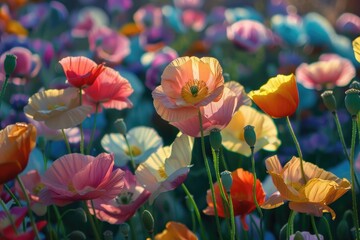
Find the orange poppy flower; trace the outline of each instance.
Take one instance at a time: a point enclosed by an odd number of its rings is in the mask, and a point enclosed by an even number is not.
[[[244,229],[248,231],[248,226],[245,220],[246,216],[256,209],[256,206],[253,199],[253,188],[254,178],[253,174],[240,168],[239,168],[231,173],[233,179],[232,186],[230,190],[230,194],[232,199],[234,212],[234,216],[240,216]],[[218,215],[221,217],[228,217],[224,210],[224,206],[223,205],[219,187],[217,183],[215,183],[214,186],[217,208]],[[257,201],[259,205],[263,204],[265,200],[265,193],[262,187],[261,183],[257,178],[256,185],[256,195]],[[211,191],[208,189],[206,198],[208,205],[208,207],[202,211],[208,215],[215,215],[214,208],[214,204],[211,197]]]
[[[267,209],[275,208],[283,204],[285,200],[289,201],[289,208],[298,212],[311,214],[317,216],[322,216],[323,212],[330,212],[333,220],[336,216],[334,211],[328,205],[335,201],[348,191],[351,187],[349,181],[346,179],[341,179],[330,172],[324,170],[311,163],[302,161],[306,180],[306,184],[302,177],[300,169],[300,159],[294,156],[283,168],[280,164],[278,157],[276,155],[266,159],[266,167],[272,178],[274,184],[278,191],[271,196],[261,207]]]
[[[269,79],[267,83],[262,86],[259,90],[251,91],[248,95],[255,103],[256,105],[269,115],[274,118],[279,118],[289,116],[293,114],[296,110],[298,106],[299,102],[299,96],[294,73],[289,75],[278,75],[275,77]]]
[[[21,123],[17,123],[12,125],[9,125],[4,129],[0,131],[0,153],[1,151],[0,166],[1,171],[0,178],[0,184],[6,183],[8,181],[16,177],[19,173],[23,171],[27,165],[30,153],[36,144],[36,129],[33,125],[29,124]]]
[[[181,223],[171,221],[166,224],[166,228],[163,232],[158,234],[155,236],[155,240],[196,240],[198,239],[196,235],[191,231],[185,225]]]

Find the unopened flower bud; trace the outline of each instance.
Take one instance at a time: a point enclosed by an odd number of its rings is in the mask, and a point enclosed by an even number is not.
[[[210,134],[209,138],[211,147],[215,150],[219,150],[221,147],[222,141],[222,137],[219,129],[212,129],[210,133]]]
[[[87,239],[85,234],[82,232],[78,230],[76,230],[72,232],[66,236],[68,240],[69,239],[78,239],[80,240],[85,239],[83,240]]]
[[[122,234],[125,238],[128,237],[130,231],[130,227],[129,224],[125,223],[123,223],[120,225],[120,229],[119,229]]]
[[[360,82],[356,81],[354,81],[349,85],[349,89],[355,88],[354,89],[360,90]]]
[[[324,92],[321,95],[323,102],[329,111],[334,112],[335,112],[337,107],[337,103],[332,90],[328,90]]]
[[[231,189],[232,183],[233,181],[232,176],[230,171],[229,171],[226,170],[221,173],[221,181],[226,191],[229,193]]]
[[[342,220],[341,220],[337,227],[336,232],[338,239],[351,239],[350,230],[349,226],[346,220],[344,219]]]
[[[190,212],[194,212],[194,207],[190,198],[191,197],[186,196],[185,199],[187,208],[188,208]]]
[[[5,58],[4,64],[4,68],[6,75],[10,75],[14,72],[17,62],[17,56],[12,54],[7,54]]]
[[[254,126],[248,125],[244,127],[244,138],[246,142],[250,147],[254,147],[254,146],[256,142],[256,134],[254,130]]]
[[[120,134],[125,135],[126,135],[127,131],[127,128],[125,123],[123,119],[121,118],[119,119],[117,119],[114,123],[115,127],[119,132]]]
[[[148,210],[144,210],[141,217],[142,219],[143,224],[145,228],[148,232],[150,234],[152,234],[154,231],[154,219],[152,215]]]
[[[113,234],[113,232],[109,230],[107,230],[103,232],[103,234],[104,238],[102,239],[107,240],[113,240],[114,239]]]
[[[293,239],[296,240],[305,240],[305,239],[301,232],[297,231],[295,234]]]
[[[345,105],[348,111],[352,116],[356,116],[357,114],[360,110],[360,90],[359,90],[352,88],[353,89],[349,89],[344,93],[346,93],[345,100]]]

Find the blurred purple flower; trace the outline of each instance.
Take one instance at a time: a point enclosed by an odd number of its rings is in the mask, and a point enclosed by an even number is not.
[[[86,14],[82,19],[79,19],[79,20],[72,29],[71,31],[71,35],[74,37],[82,38],[87,36],[92,29],[94,28],[95,24],[93,19],[90,14]]]
[[[164,27],[151,27],[146,29],[139,35],[140,46],[147,51],[156,51],[162,48],[170,43],[174,37],[172,33],[168,28]]]
[[[135,12],[133,17],[136,24],[140,26],[145,28],[150,27],[160,27],[162,24],[162,12],[161,8],[151,4],[147,4],[147,5],[141,7]]]
[[[347,33],[351,34],[356,35],[356,36],[360,34],[360,18],[358,15],[351,13],[342,13],[337,20],[335,25],[338,30],[342,33]]]
[[[285,15],[287,14],[288,2],[285,0],[269,0],[271,1],[267,1],[267,12],[269,16],[272,16],[278,14]]]
[[[204,2],[204,0],[173,0],[175,7],[183,9],[194,8],[199,8],[203,6]]]
[[[132,8],[133,4],[132,0],[107,0],[107,8],[109,12],[124,12]]]
[[[23,111],[24,106],[28,104],[28,102],[29,96],[28,96],[24,94],[13,94],[10,99],[10,104],[12,108],[16,111]]]
[[[209,44],[213,44],[226,41],[227,39],[226,33],[227,31],[227,26],[224,24],[215,24],[206,28],[205,33],[205,41],[209,43]]]
[[[209,25],[213,24],[217,24],[224,23],[226,21],[225,14],[226,8],[222,6],[217,6],[213,8],[212,8],[210,12],[207,17],[207,24]]]
[[[31,47],[33,50],[35,52],[39,54],[40,54],[42,61],[43,62],[45,66],[50,67],[51,62],[54,60],[55,55],[55,51],[53,46],[51,42],[41,39],[35,39],[31,41]]]

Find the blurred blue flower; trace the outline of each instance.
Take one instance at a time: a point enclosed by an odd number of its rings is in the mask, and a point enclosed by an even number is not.
[[[328,47],[332,45],[332,39],[336,34],[336,33],[329,21],[323,16],[317,13],[313,12],[309,13],[307,13],[303,18],[303,22],[305,31],[308,37],[308,40],[309,44],[313,45],[318,46]]]
[[[225,10],[225,17],[227,22],[231,24],[241,20],[251,20],[263,23],[264,19],[260,13],[255,9],[250,7],[238,7],[236,8],[229,8]]]
[[[306,34],[303,26],[301,17],[297,15],[291,14],[293,15],[276,15],[271,18],[271,25],[274,32],[279,35],[282,40],[288,45],[293,46],[301,46],[305,44],[307,40],[307,36]]]

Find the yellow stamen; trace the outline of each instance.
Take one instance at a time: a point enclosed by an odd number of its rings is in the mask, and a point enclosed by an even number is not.
[[[134,145],[133,145],[129,147],[131,148],[130,149],[133,157],[139,156],[142,152],[140,148]],[[129,157],[130,156],[130,152],[127,150],[125,150],[125,155],[126,153]]]
[[[197,80],[191,79],[184,85],[181,91],[181,95],[182,97],[186,103],[195,104],[199,102],[208,96],[208,87],[207,87],[205,82],[201,80]]]
[[[69,188],[67,189],[71,192],[76,193],[77,192],[72,182],[70,182],[67,187]]]
[[[166,179],[168,176],[165,170],[165,167],[163,166],[159,168],[158,171],[159,174],[162,179]]]
[[[38,183],[33,189],[33,191],[34,195],[38,195],[39,193],[45,186],[43,183]]]

